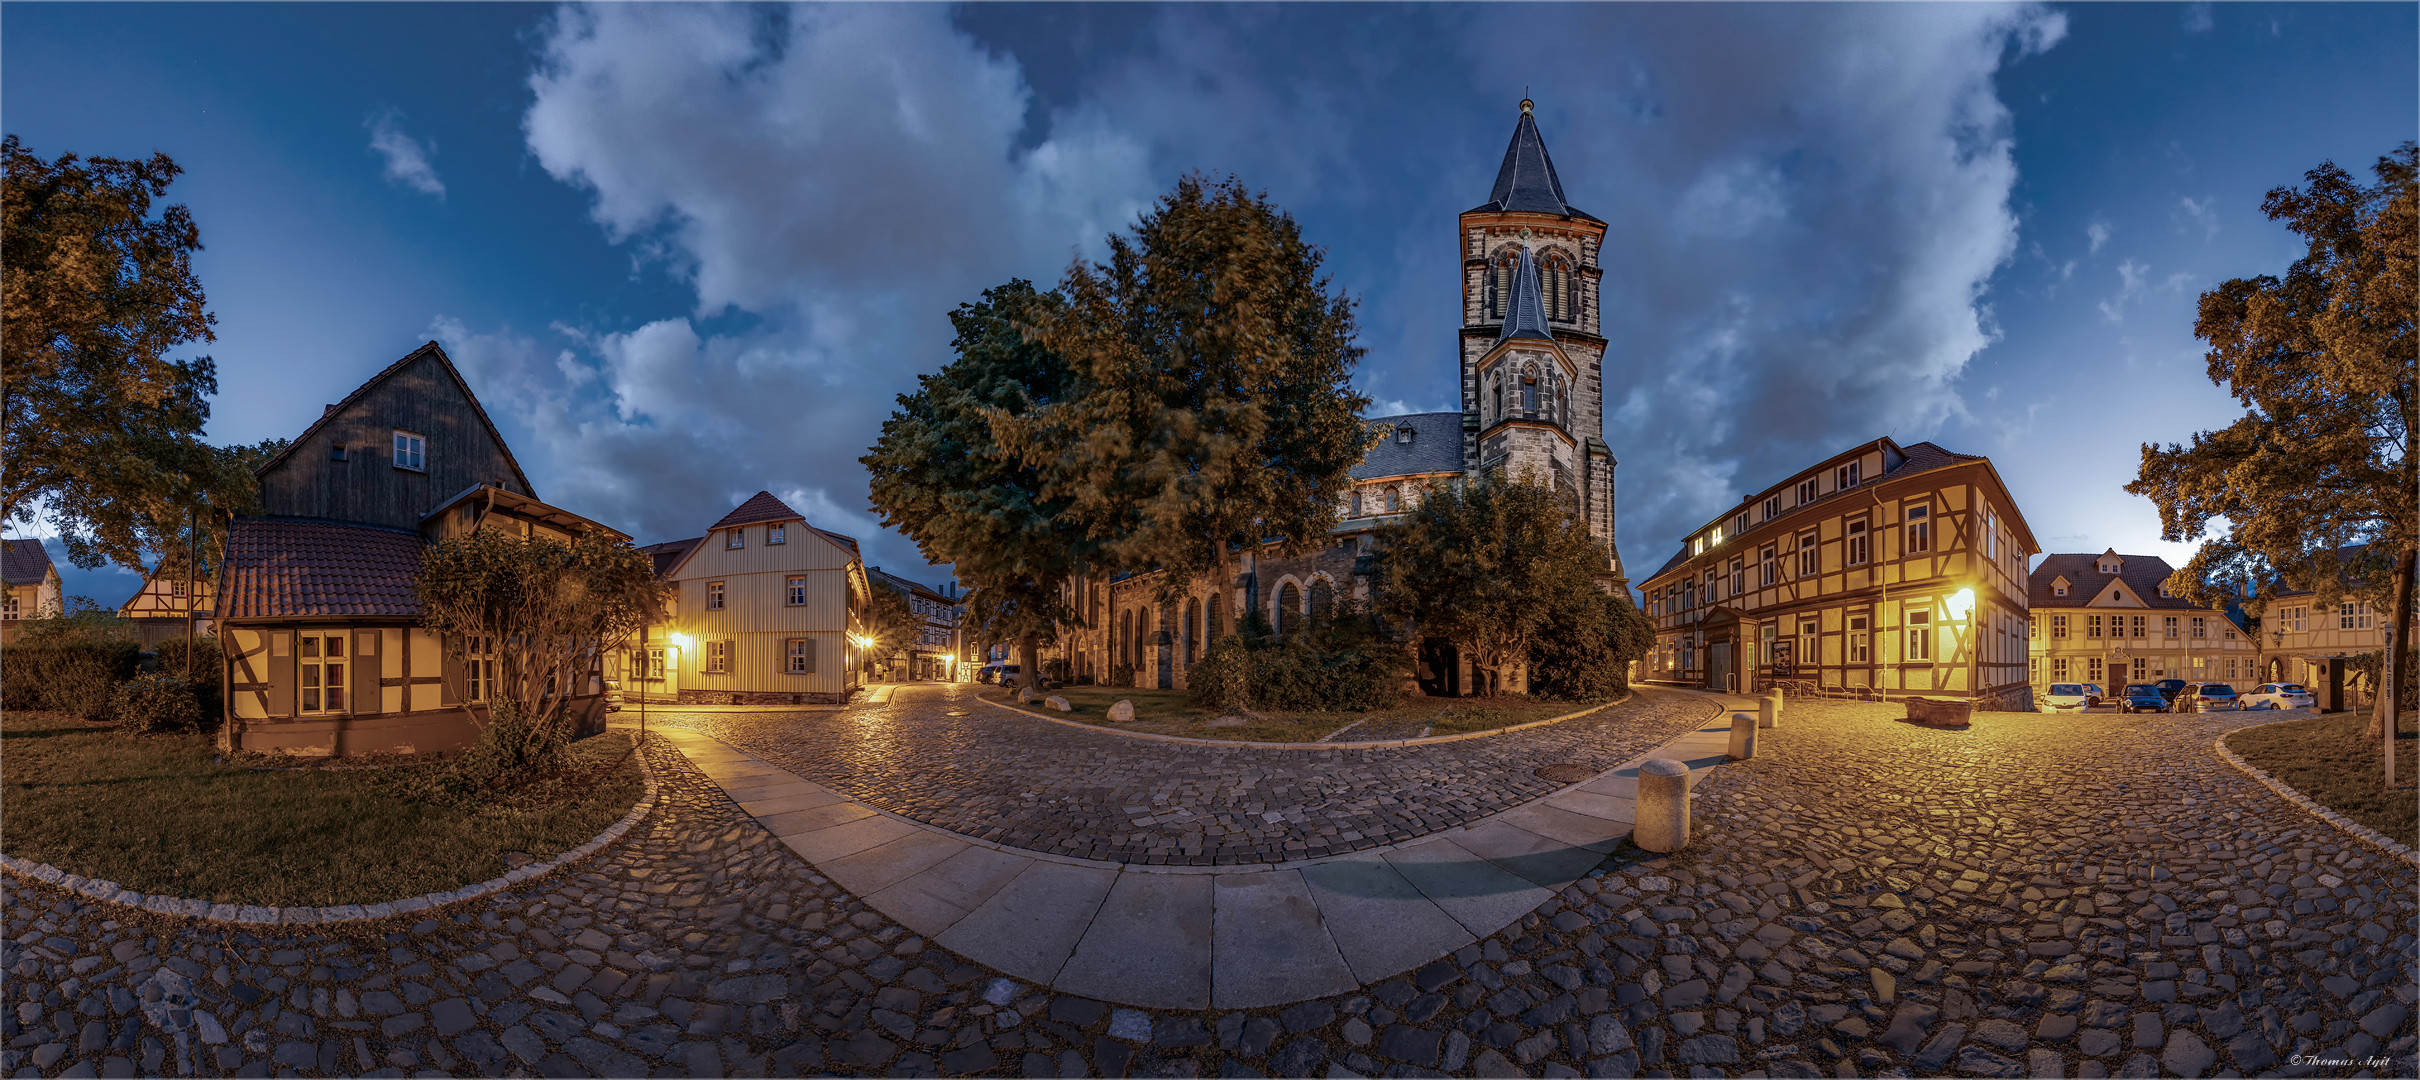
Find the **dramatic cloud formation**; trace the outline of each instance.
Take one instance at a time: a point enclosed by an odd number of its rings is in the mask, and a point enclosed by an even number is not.
[[[429,159],[437,151],[434,141],[418,141],[401,131],[401,111],[390,108],[373,113],[364,123],[371,132],[370,149],[382,157],[386,179],[416,191],[443,199],[446,190]]]
[[[948,309],[1012,275],[1049,281],[1188,171],[1235,172],[1295,213],[1363,308],[1365,390],[1394,410],[1455,409],[1456,213],[1484,198],[1526,80],[1571,201],[1606,220],[1607,439],[1620,459],[1620,529],[1635,573],[1659,566],[1681,533],[1808,460],[1886,433],[1912,443],[1971,415],[1957,385],[1968,360],[1996,338],[1987,287],[2016,249],[2010,121],[1993,85],[2002,64],[2055,45],[2065,21],[2038,7],[1777,7],[1740,20],[1696,8],[1416,8],[1380,23],[1326,9],[1174,8],[1057,12],[1120,37],[1107,59],[1062,67],[1069,36],[925,5],[766,9],[614,5],[560,10],[542,28],[523,131],[540,166],[589,194],[593,220],[640,261],[668,266],[694,286],[694,307],[622,325],[554,327],[539,339],[441,322],[433,332],[496,384],[532,388],[502,404],[536,435],[553,498],[656,539],[691,535],[759,487],[867,541],[873,561],[912,562],[903,543],[874,530],[856,462],[900,391],[947,359]],[[1554,39],[1595,59],[1506,73],[1496,42]]]

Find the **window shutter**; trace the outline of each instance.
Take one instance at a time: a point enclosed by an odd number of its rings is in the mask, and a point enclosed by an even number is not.
[[[807,674],[814,674],[818,672],[817,655],[817,639],[810,638],[803,641],[804,657],[804,669]]]

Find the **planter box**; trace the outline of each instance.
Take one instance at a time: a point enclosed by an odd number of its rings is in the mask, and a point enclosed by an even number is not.
[[[1965,728],[1971,724],[1972,702],[1962,700],[1931,698],[1905,698],[1906,717],[1909,721],[1926,726],[1949,728]]]

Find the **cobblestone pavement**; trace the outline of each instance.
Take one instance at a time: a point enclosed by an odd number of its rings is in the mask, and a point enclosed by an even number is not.
[[[978,702],[970,684],[913,684],[901,687],[885,704],[801,714],[651,711],[650,722],[683,725],[881,809],[962,834],[1032,851],[1122,863],[1197,865],[1276,863],[1384,846],[1478,819],[1559,790],[1565,783],[1539,778],[1534,770],[1552,764],[1576,764],[1599,773],[1685,732],[1708,716],[1706,699],[1652,688],[1595,714],[1537,728],[1452,743],[1389,749],[1273,749],[1208,747],[1133,738],[1036,720]]]
[[[1793,701],[1752,762],[1718,768],[1699,788],[1691,847],[1664,858],[1628,851],[1506,931],[1411,973],[1347,995],[1247,1011],[1154,1012],[1053,995],[959,960],[866,908],[777,845],[684,759],[651,746],[664,801],[629,838],[580,867],[513,893],[377,932],[258,935],[145,916],[11,880],[1,914],[0,1070],[15,1075],[777,1075],[1272,1076],[1977,1075],[2414,1075],[2414,873],[2319,824],[2211,758],[2208,742],[2238,716],[1985,715],[1966,733],[1914,728],[1875,706]]]

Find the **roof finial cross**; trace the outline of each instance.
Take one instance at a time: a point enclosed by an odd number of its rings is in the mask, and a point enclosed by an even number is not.
[[[1533,108],[1534,103],[1529,96],[1529,86],[1525,84],[1524,91],[1524,97],[1520,103],[1521,112],[1526,115],[1531,113]]]

